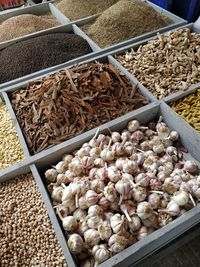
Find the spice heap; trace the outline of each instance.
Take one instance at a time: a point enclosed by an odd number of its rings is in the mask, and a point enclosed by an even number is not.
[[[146,126],[140,126],[139,122],[135,120],[130,121],[125,129],[121,133],[112,131],[111,136],[96,134],[88,143],[84,143],[80,149],[75,151],[71,154],[64,155],[61,161],[45,172],[45,176],[53,203],[65,231],[70,251],[80,259],[84,259],[83,266],[95,266],[123,250],[127,247],[144,238],[157,229],[166,225],[192,208],[200,199],[200,176],[196,176],[198,169],[197,165],[192,161],[183,161],[181,151],[173,145],[179,139],[179,134],[175,131],[171,131],[160,117],[159,122],[151,122]]]
[[[119,0],[106,0],[102,1],[96,0],[61,0],[56,6],[63,14],[71,20],[74,20],[89,16],[100,13],[108,8],[117,2]]]
[[[0,146],[0,170],[4,169],[18,162],[24,158],[23,152],[20,145],[14,126],[11,119],[10,114],[5,104],[0,100],[0,141],[1,139]]]
[[[126,51],[124,54],[116,56],[116,59],[127,69],[145,86],[159,99],[167,96],[180,90],[187,90],[190,85],[200,82],[200,74],[199,70],[200,56],[200,51],[199,47],[200,43],[200,36],[190,32],[190,29],[185,28],[161,36],[158,33],[158,39],[150,41],[146,44],[141,46],[136,50]]]
[[[171,104],[172,109],[177,113],[184,119],[193,127],[199,132],[200,132],[200,112],[199,108],[200,106],[200,89],[198,89],[196,93],[190,94],[190,95],[179,100]]]
[[[168,18],[157,12],[147,3],[140,0],[121,0],[102,13],[92,25],[87,27],[83,27],[88,35],[101,47],[106,47],[126,40],[143,34],[157,29],[165,26],[171,23],[171,22]]]
[[[24,15],[20,15],[12,17],[4,21],[0,24],[0,42],[2,42],[8,40],[25,35],[39,31],[49,28],[51,28],[59,25],[59,22],[52,16],[38,16],[30,14],[22,14]]]
[[[70,60],[84,55],[92,52],[90,47],[86,40],[79,36],[74,34],[64,33],[53,33],[37,37],[14,44],[0,51],[0,83],[2,83],[24,76],[43,69],[66,62]]]
[[[53,266],[66,267],[66,265],[62,251],[56,237],[43,202],[36,184],[30,173],[16,178],[13,180],[0,184],[0,199],[1,221],[1,231],[0,229],[1,237],[0,242],[1,248],[0,253],[1,267],[18,266]]]
[[[78,135],[88,130],[96,127],[128,112],[140,108],[149,102],[138,92],[136,85],[135,87],[122,73],[120,73],[111,65],[96,62],[94,63],[89,63],[76,66],[70,69],[66,69],[33,82],[25,88],[16,91],[10,94],[10,98],[18,120],[25,136],[28,145],[30,149],[31,153],[35,153],[51,146],[62,142]]]

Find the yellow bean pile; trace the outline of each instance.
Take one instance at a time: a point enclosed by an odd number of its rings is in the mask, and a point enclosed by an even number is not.
[[[199,132],[200,132],[200,89],[198,89],[196,93],[190,94],[190,95],[179,100],[174,102],[171,106],[172,109],[184,119],[193,127]]]
[[[5,104],[0,100],[0,170],[4,169],[12,165],[21,160],[24,158],[23,152],[20,145],[16,132],[15,128],[14,128],[10,114]]]

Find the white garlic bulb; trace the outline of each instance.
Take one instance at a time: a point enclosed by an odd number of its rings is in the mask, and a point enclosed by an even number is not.
[[[121,215],[117,213],[118,214],[113,215],[110,220],[111,227],[114,233],[121,233],[126,232],[127,228],[127,223],[126,223],[124,215]]]
[[[140,126],[138,121],[136,120],[131,120],[133,121],[129,121],[128,125],[127,129],[128,127],[128,131],[133,132],[134,132],[139,129]]]
[[[146,219],[152,216],[153,210],[150,204],[150,203],[144,201],[144,202],[139,203],[137,207],[137,215],[142,219]]]
[[[62,219],[62,225],[65,231],[66,230],[67,232],[71,232],[77,229],[78,225],[76,218],[72,216],[68,216],[63,218]]]
[[[105,244],[100,244],[102,245],[95,245],[92,249],[92,253],[97,264],[99,264],[105,261],[110,257],[110,253]]]
[[[97,179],[93,180],[92,180],[90,184],[90,189],[96,192],[96,193],[100,193],[104,190],[105,186],[105,185],[104,181]]]
[[[174,142],[178,140],[179,139],[179,135],[178,132],[174,131],[171,131],[169,135],[170,140]]]
[[[88,207],[88,203],[85,196],[81,196],[80,198],[79,196],[78,202],[78,206],[79,208],[84,210],[87,209],[88,209],[89,205]]]
[[[121,179],[121,175],[118,169],[114,166],[111,166],[107,168],[107,174],[110,181],[115,183],[119,181]]]
[[[190,173],[194,173],[197,172],[198,168],[198,167],[194,161],[186,160],[188,161],[184,162],[184,169]]]
[[[57,202],[61,202],[62,200],[63,192],[63,188],[61,186],[57,186],[59,187],[54,188],[51,194],[51,198],[55,201]]]
[[[55,182],[57,177],[57,173],[58,174],[56,170],[52,168],[53,169],[48,169],[45,173],[45,177],[48,181],[53,182]]]
[[[128,244],[128,239],[127,239],[123,236],[121,235],[115,234],[111,236],[108,241],[108,246],[110,247],[109,250],[113,253],[115,254],[118,253],[126,248]]]
[[[88,215],[92,215],[92,216],[96,215],[101,217],[102,215],[103,217],[104,211],[99,205],[93,205],[89,207],[88,210]]]
[[[138,174],[135,178],[135,182],[139,185],[143,187],[147,187],[149,184],[150,180],[148,176],[144,173],[142,173]]]
[[[134,232],[140,229],[141,225],[141,221],[138,215],[134,214],[136,215],[132,215],[131,217],[131,221],[129,221],[129,226],[130,230],[132,230]]]
[[[173,201],[180,206],[183,206],[187,204],[189,200],[189,194],[187,192],[183,191],[178,191],[176,192],[175,192],[172,198]]]
[[[99,244],[100,240],[100,236],[98,231],[94,229],[91,229],[87,230],[84,234],[84,238],[85,242],[88,246],[92,247]]]
[[[105,197],[108,201],[113,202],[115,201],[117,197],[117,193],[115,187],[115,185],[111,183],[112,184],[108,184],[104,189],[103,193]]]
[[[88,204],[88,206],[90,206],[95,205],[98,201],[100,197],[100,194],[98,194],[94,191],[92,190],[88,190],[86,193],[85,197]]]
[[[63,154],[62,161],[63,161],[67,163],[68,164],[72,161],[73,157],[71,154],[65,154],[64,156]]]
[[[72,253],[76,254],[81,253],[84,247],[84,245],[83,240],[81,236],[77,234],[72,234],[69,238],[67,242],[69,248]]]
[[[73,212],[73,217],[78,221],[82,221],[86,218],[87,214],[85,210],[79,208],[77,209]]]
[[[98,230],[101,240],[103,240],[107,241],[110,237],[112,235],[112,231],[110,223],[107,221],[103,221],[100,225],[99,223]]]
[[[103,220],[100,216],[96,215],[88,215],[87,218],[87,224],[90,229],[98,229],[98,227],[102,222]]]

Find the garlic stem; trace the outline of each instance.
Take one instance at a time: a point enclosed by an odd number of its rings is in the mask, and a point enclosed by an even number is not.
[[[195,202],[193,197],[190,193],[189,196],[189,197],[194,207],[196,206],[196,202]]]

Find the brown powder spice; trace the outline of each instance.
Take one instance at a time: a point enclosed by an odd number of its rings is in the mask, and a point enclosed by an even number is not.
[[[0,239],[0,267],[25,267],[29,266],[52,267],[67,267],[67,265],[61,248],[56,238],[55,233],[49,218],[36,183],[35,182],[31,174],[23,175],[14,179],[0,184],[0,216],[1,220]]]
[[[6,41],[12,39],[29,34],[43,30],[57,26],[60,24],[53,16],[48,13],[46,15],[36,16],[38,15],[29,14],[25,14],[12,17],[0,23],[0,42]]]
[[[108,8],[117,2],[119,0],[105,0],[101,1],[97,0],[62,0],[57,4],[57,8],[66,16],[71,20],[74,20],[89,16],[100,13]]]
[[[119,72],[111,65],[97,62],[93,62],[76,66],[70,69],[61,71],[30,83],[27,87],[16,91],[10,94],[10,99],[19,122],[22,129],[31,153],[36,153],[54,145],[67,140],[89,130],[147,104],[148,100],[138,92],[137,86],[132,84],[123,74]]]
[[[93,24],[83,26],[82,28],[91,38],[94,41],[101,47],[106,47],[126,40],[152,31],[165,26],[172,23],[170,19],[161,14],[156,11],[147,3],[140,0],[121,0],[114,5],[109,8],[100,15]]]

